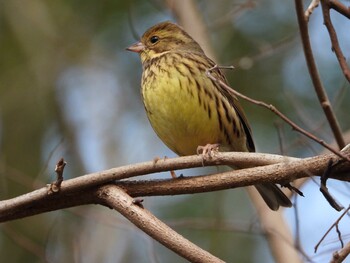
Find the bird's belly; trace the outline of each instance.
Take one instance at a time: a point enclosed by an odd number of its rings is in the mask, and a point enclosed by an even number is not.
[[[214,101],[210,101],[209,98],[199,100],[197,90],[191,90],[187,87],[178,85],[179,80],[173,79],[158,78],[157,85],[145,85],[142,92],[145,106],[149,120],[153,128],[162,141],[173,151],[180,155],[188,155],[195,154],[198,146],[210,143],[220,143],[220,130],[218,124],[217,114],[216,116]]]

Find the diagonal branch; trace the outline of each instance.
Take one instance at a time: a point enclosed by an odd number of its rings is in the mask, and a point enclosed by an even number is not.
[[[176,232],[144,208],[134,203],[134,199],[124,192],[120,187],[113,185],[106,185],[97,189],[94,194],[97,202],[108,207],[116,210],[144,232],[165,246],[184,258],[191,262],[206,262],[219,263],[223,261],[197,246]]]
[[[265,103],[266,102],[256,100],[244,95],[233,89],[224,82],[221,80],[214,77],[211,73],[211,71],[212,71],[219,68],[216,64],[215,66],[209,69],[208,69],[206,73],[209,78],[217,83],[228,92],[236,96],[254,104],[264,107],[270,110],[277,115],[284,121],[288,124],[295,130],[299,132],[318,143],[332,152],[345,160],[346,160],[350,162],[350,157],[348,157],[343,154],[339,151],[333,148],[333,147],[317,137],[311,133],[303,129],[288,118],[275,107],[273,105]]]
[[[340,149],[344,147],[345,143],[343,138],[341,129],[337,119],[334,113],[330,102],[324,88],[320,78],[311,47],[308,29],[307,22],[304,15],[303,2],[302,0],[295,0],[295,4],[298,21],[304,52],[309,72],[311,78],[317,95],[323,110],[325,114],[330,126],[334,136]]]
[[[335,10],[349,19],[350,19],[350,7],[347,7],[343,4],[337,0],[330,0],[329,3],[331,8]]]

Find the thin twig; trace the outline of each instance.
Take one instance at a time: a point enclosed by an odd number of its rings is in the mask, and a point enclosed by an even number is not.
[[[334,51],[336,55],[337,59],[342,70],[344,75],[348,82],[350,82],[350,71],[343,53],[340,47],[336,31],[335,31],[330,15],[330,1],[328,0],[322,0],[321,2],[322,10],[324,21],[324,23],[329,33],[330,38],[332,46],[332,51]]]
[[[333,165],[333,161],[334,160],[330,159],[327,167],[320,179],[321,183],[320,186],[320,190],[323,195],[330,205],[337,211],[340,211],[345,208],[337,202],[330,193],[327,186],[327,181],[332,171]]]
[[[342,214],[331,226],[322,237],[318,243],[316,245],[314,249],[315,254],[316,253],[319,246],[325,238],[334,227],[338,227],[337,226],[342,218],[348,213],[350,209],[350,204],[349,206]]]
[[[49,194],[59,192],[60,190],[60,188],[64,178],[63,179],[63,175],[64,169],[67,163],[65,162],[63,158],[61,158],[57,163],[55,167],[55,171],[57,176],[57,178],[55,182],[51,183],[48,192]]]
[[[295,4],[298,21],[304,52],[310,76],[312,80],[313,84],[315,90],[319,100],[322,108],[328,121],[332,131],[335,139],[340,149],[344,147],[345,143],[343,138],[341,129],[337,119],[334,113],[330,102],[324,88],[320,78],[313,54],[310,41],[307,22],[304,15],[303,4],[303,0],[295,0]]]
[[[211,71],[212,71],[219,68],[216,64],[215,66],[211,68],[206,71],[207,76],[212,80],[216,82],[227,91],[230,93],[256,105],[264,107],[270,110],[277,115],[284,121],[288,124],[295,130],[297,131],[318,143],[332,152],[345,160],[349,161],[350,163],[350,157],[346,156],[345,155],[314,135],[303,129],[296,124],[287,117],[277,109],[277,108],[270,104],[267,104],[264,102],[253,99],[240,93],[233,89],[224,82],[221,80],[214,77],[211,73]]]
[[[317,8],[320,2],[320,0],[312,0],[312,1],[309,6],[305,12],[305,18],[308,22],[309,20],[309,19],[315,8]]]

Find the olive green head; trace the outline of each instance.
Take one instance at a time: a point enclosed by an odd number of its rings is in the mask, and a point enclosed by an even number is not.
[[[142,62],[151,59],[160,55],[166,52],[176,51],[183,52],[199,53],[203,53],[203,51],[197,42],[186,32],[179,26],[173,23],[167,21],[155,25],[147,30],[143,35],[140,42],[138,42],[126,49],[134,52],[140,53],[141,58]]]

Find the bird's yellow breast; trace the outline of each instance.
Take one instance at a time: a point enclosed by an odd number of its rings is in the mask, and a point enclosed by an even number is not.
[[[172,62],[165,57],[158,60],[155,64],[145,68],[143,73],[142,82],[142,95],[147,114],[151,124],[156,133],[167,146],[179,155],[188,155],[195,154],[198,146],[209,144],[220,143],[222,149],[229,150],[241,150],[239,149],[233,149],[231,145],[227,145],[227,141],[225,137],[232,137],[233,133],[225,136],[224,125],[231,127],[232,124],[220,123],[219,119],[220,111],[224,115],[221,103],[214,91],[206,88],[212,84],[207,76],[197,68],[189,68],[189,66],[181,63],[175,66],[171,64],[168,68],[161,65]],[[243,145],[240,141],[238,145]]]

